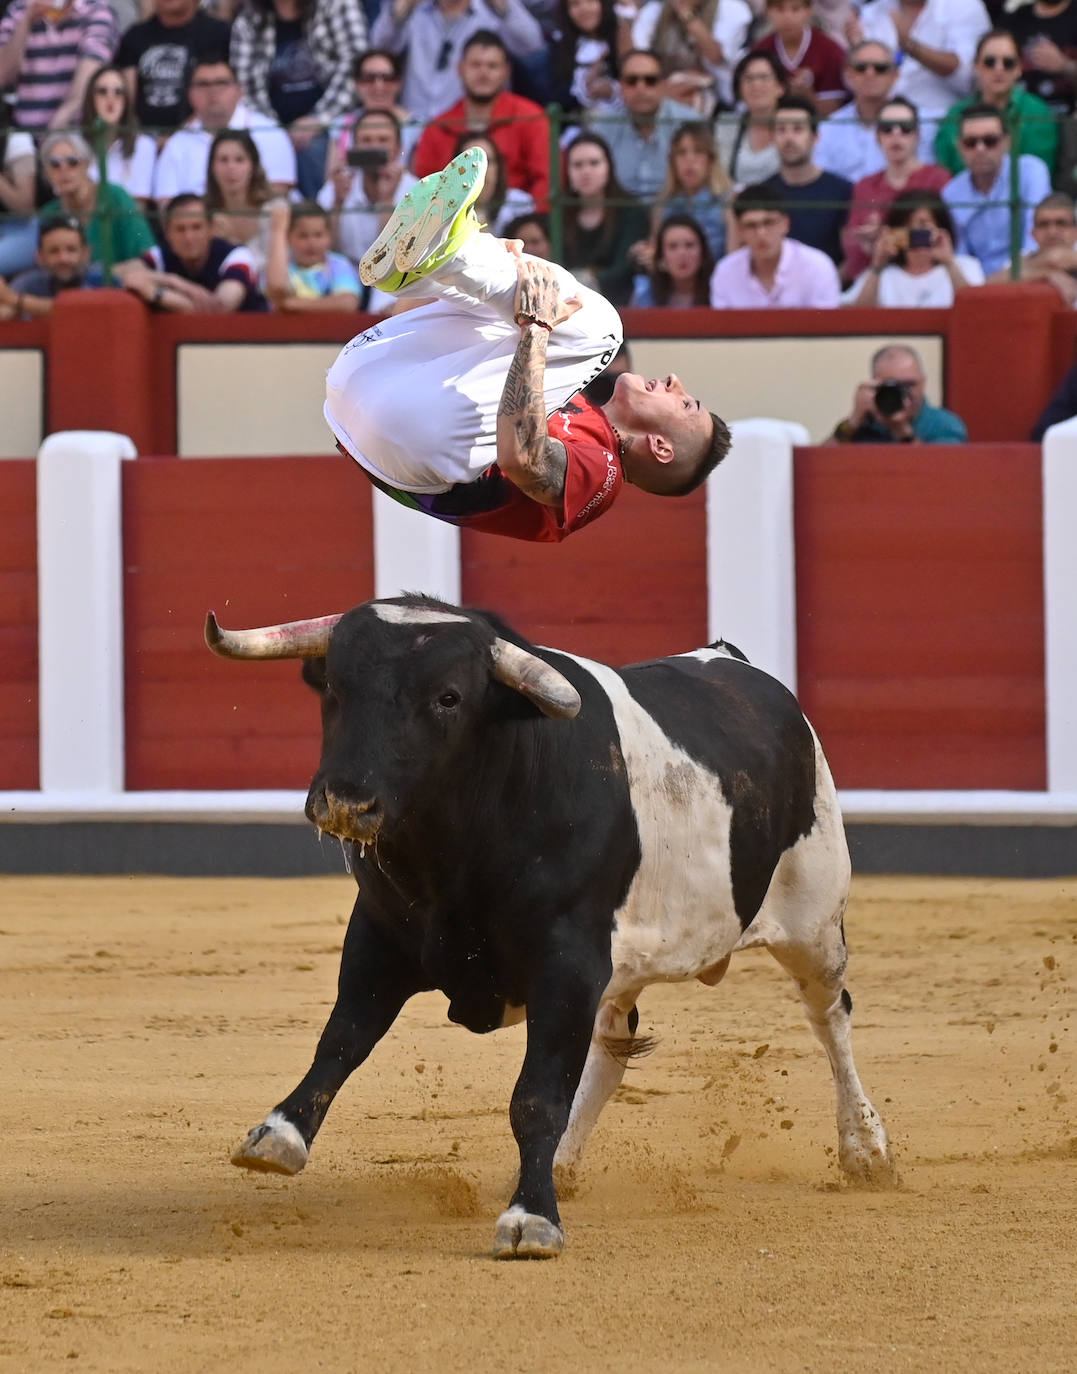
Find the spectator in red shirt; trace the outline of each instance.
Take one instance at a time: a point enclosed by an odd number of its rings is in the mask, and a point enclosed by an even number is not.
[[[775,31],[754,45],[753,51],[773,52],[788,75],[789,91],[808,96],[815,104],[818,114],[825,116],[839,108],[849,97],[843,83],[844,51],[837,42],[812,25],[812,0],[766,0],[766,16]]]
[[[465,89],[465,98],[435,118],[424,131],[414,152],[413,169],[420,178],[441,170],[450,160],[463,133],[485,133],[496,146],[504,161],[508,185],[527,192],[540,208],[546,205],[549,189],[549,125],[541,106],[509,92],[510,62],[506,44],[491,30],[479,30],[465,44],[458,69]]]

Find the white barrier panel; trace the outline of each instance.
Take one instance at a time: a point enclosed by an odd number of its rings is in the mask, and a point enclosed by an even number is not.
[[[74,431],[50,435],[39,449],[37,467],[37,537],[38,543],[40,784],[43,792],[121,792],[125,782],[123,662],[123,617],[120,462],[135,457],[135,447],[125,435]]]
[[[461,587],[459,530],[454,526],[405,507],[375,488],[373,494],[375,598],[395,597],[407,592],[422,592],[452,603],[459,603]]]
[[[709,480],[707,492],[707,546],[708,640],[723,638],[740,648],[754,664],[778,678],[795,693],[797,684],[796,598],[793,492],[793,446],[807,444],[810,438],[804,426],[776,420],[753,419],[734,422],[732,450]]]
[[[1044,610],[1046,714],[1047,784],[1049,792],[1077,791],[1077,536],[1077,418],[1047,429],[1043,444]]]

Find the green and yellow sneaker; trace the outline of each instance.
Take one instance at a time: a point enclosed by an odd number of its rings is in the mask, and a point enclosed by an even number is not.
[[[408,191],[395,208],[381,233],[360,260],[359,274],[362,283],[392,293],[409,281],[425,276],[448,258],[480,227],[470,208],[482,188],[487,168],[487,156],[482,148],[472,148],[459,155],[441,172],[428,175]]]

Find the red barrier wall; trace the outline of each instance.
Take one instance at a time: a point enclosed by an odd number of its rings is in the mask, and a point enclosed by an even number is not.
[[[1046,783],[1040,450],[1034,445],[972,445],[967,447],[843,446],[797,451],[795,471],[799,697],[823,740],[840,788],[1044,788]]]
[[[340,611],[373,596],[371,487],[341,458],[181,460],[168,457],[123,464],[126,651],[127,786],[131,789],[215,789],[306,788],[317,762],[320,735],[317,700],[300,682],[298,663],[233,663],[214,657],[204,646],[202,628],[206,610],[213,609],[226,627],[263,625]]]
[[[532,545],[464,532],[462,539],[462,598],[465,603],[495,610],[533,641],[617,664],[698,647],[706,641],[707,620],[705,495],[701,490],[681,500],[663,502],[627,486],[618,498],[615,512],[559,545]]]
[[[35,790],[39,785],[38,744],[38,676],[36,532],[36,467],[33,461],[0,461],[0,509],[3,513],[3,534],[0,538],[0,790]]]

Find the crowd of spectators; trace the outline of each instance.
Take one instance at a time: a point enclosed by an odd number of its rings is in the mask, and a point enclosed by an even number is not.
[[[361,287],[354,267],[408,187],[471,144],[485,148],[491,169],[476,209],[493,232],[523,236],[528,249],[556,258],[619,305],[730,308],[952,305],[955,295],[988,282],[1043,280],[1069,304],[1077,303],[1077,0],[600,0],[54,0],[0,0],[0,318],[39,318],[61,290],[119,284],[159,310],[383,310],[391,303]]]

